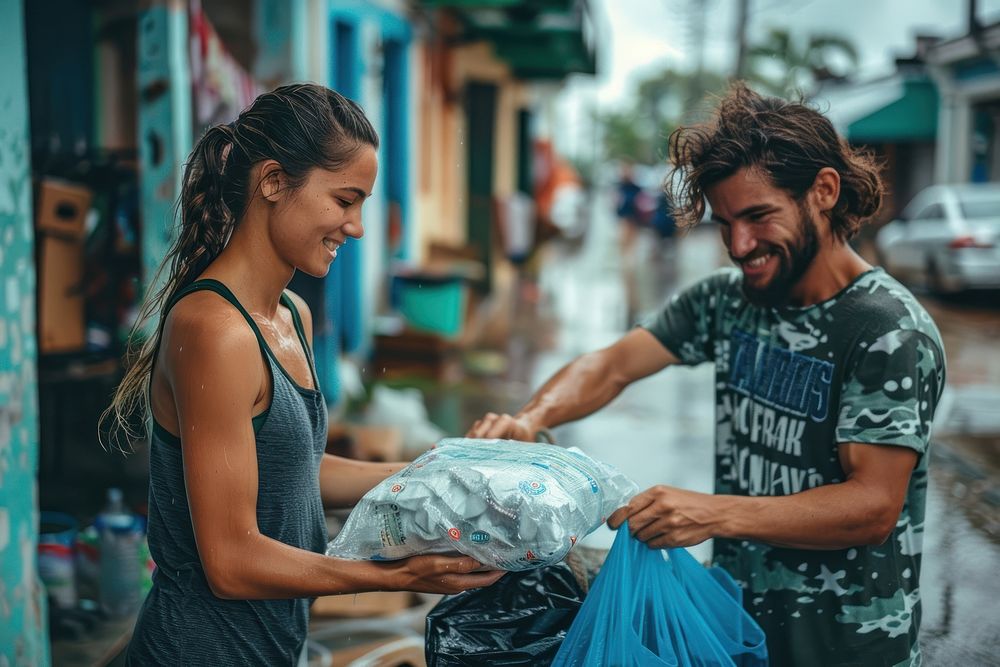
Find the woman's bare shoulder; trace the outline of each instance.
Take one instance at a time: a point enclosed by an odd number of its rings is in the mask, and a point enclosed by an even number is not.
[[[225,370],[226,366],[246,364],[260,358],[260,346],[254,333],[244,316],[231,304],[219,295],[205,291],[187,295],[175,304],[168,314],[164,326],[161,344],[165,346],[166,357],[170,365],[196,363],[219,370]]]

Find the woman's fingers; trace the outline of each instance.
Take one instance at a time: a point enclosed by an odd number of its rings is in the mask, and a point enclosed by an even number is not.
[[[491,585],[504,575],[504,571],[488,569],[481,563],[472,558],[461,556],[429,555],[425,556],[414,556],[409,559],[409,566],[416,574],[418,581],[416,588],[428,592],[451,594],[474,588],[479,588]]]
[[[470,589],[486,587],[496,583],[506,572],[500,571],[493,570],[493,571],[464,574],[449,574],[442,577],[441,583],[448,588],[449,592],[459,592]]]

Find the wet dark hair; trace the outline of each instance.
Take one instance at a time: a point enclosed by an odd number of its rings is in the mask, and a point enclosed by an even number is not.
[[[674,166],[666,185],[679,224],[689,227],[697,224],[705,214],[705,190],[744,167],[757,170],[777,187],[788,191],[798,202],[812,186],[819,171],[826,166],[835,169],[840,175],[840,196],[830,214],[831,231],[836,238],[845,241],[854,237],[866,221],[880,210],[884,191],[879,164],[870,152],[852,147],[838,135],[830,121],[818,111],[806,105],[802,100],[792,101],[759,95],[740,82],[735,84],[721,101],[712,119],[705,124],[678,128],[669,137],[668,154]]]
[[[211,126],[196,144],[185,167],[182,190],[178,203],[180,223],[174,242],[151,284],[159,285],[161,276],[166,273],[162,287],[149,293],[130,336],[128,368],[110,406],[101,417],[101,426],[107,425],[112,446],[125,451],[138,436],[136,423],[149,424],[149,380],[162,329],[164,308],[179,291],[192,282],[221,253],[250,201],[251,168],[260,161],[273,160],[279,164],[287,187],[293,190],[301,186],[314,168],[337,170],[349,164],[365,146],[378,148],[378,135],[362,110],[356,103],[328,88],[314,84],[292,84],[261,95],[232,123]],[[144,337],[144,333],[152,320],[158,323],[156,336]]]

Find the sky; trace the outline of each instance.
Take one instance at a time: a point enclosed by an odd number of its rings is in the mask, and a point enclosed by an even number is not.
[[[584,110],[594,107],[605,109],[627,107],[639,80],[666,67],[693,69],[697,61],[697,43],[702,43],[705,66],[731,70],[735,57],[735,25],[737,0],[589,0],[598,33],[598,76],[575,75],[564,87],[553,109],[559,131],[552,133],[563,154],[585,154],[594,141]],[[787,27],[795,34],[837,34],[848,38],[858,47],[860,58],[859,77],[863,79],[891,72],[894,57],[912,56],[916,34],[930,34],[948,38],[965,33],[967,0],[750,0],[749,42],[762,39],[771,27]],[[1000,0],[978,0],[979,19],[987,23],[1000,20]],[[695,41],[692,29],[695,12],[691,9],[698,1],[704,2],[707,19],[704,39]]]

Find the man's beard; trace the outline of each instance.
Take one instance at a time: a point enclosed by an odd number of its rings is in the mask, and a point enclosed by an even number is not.
[[[800,217],[797,237],[787,246],[770,246],[770,250],[776,254],[779,265],[776,275],[763,287],[758,289],[750,287],[745,280],[742,287],[744,295],[751,304],[762,307],[773,307],[782,306],[788,303],[791,291],[811,265],[819,250],[818,234],[815,223],[803,204],[799,204]]]

